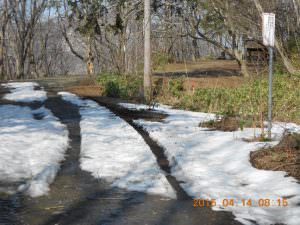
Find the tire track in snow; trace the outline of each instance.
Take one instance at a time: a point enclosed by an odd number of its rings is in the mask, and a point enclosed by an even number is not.
[[[159,166],[161,170],[165,172],[165,176],[169,183],[176,192],[178,201],[179,200],[192,200],[192,199],[185,191],[180,185],[180,183],[175,177],[171,175],[171,169],[170,164],[164,152],[164,149],[155,141],[151,138],[147,131],[140,126],[136,125],[133,121],[133,119],[138,119],[136,115],[134,115],[134,111],[126,109],[125,107],[122,107],[118,105],[112,104],[106,103],[108,102],[99,101],[99,99],[95,98],[89,98],[95,101],[100,105],[105,107],[128,123],[131,126],[140,134],[146,143],[150,148],[153,154],[155,155],[157,163]]]
[[[52,185],[48,196],[43,196],[36,199],[32,199],[25,196],[19,196],[20,201],[17,212],[13,212],[13,216],[17,216],[24,223],[33,225],[38,224],[48,225],[55,224],[100,224],[118,224],[172,224],[176,225],[187,224],[198,224],[200,220],[205,224],[209,225],[238,224],[229,213],[221,212],[215,212],[208,208],[194,209],[190,199],[178,201],[178,199],[165,201],[161,197],[148,195],[141,193],[124,191],[117,188],[111,188],[107,183],[95,179],[87,172],[80,170],[78,164],[78,153],[80,150],[80,135],[75,135],[81,132],[79,130],[71,133],[69,129],[70,147],[72,149],[67,151],[66,159],[63,163]],[[65,124],[70,124],[70,129],[77,129],[75,124],[80,122],[80,119],[69,118],[65,112],[67,106],[66,102],[60,100],[60,105],[53,104],[54,107],[61,108],[60,113],[65,113],[63,119],[54,111],[51,112]],[[47,88],[49,98],[57,98],[55,91],[51,93],[52,87]],[[8,210],[12,210],[15,205],[15,199],[12,206],[8,206]],[[69,154],[74,154],[73,162],[70,157]],[[77,106],[74,110],[78,110]]]

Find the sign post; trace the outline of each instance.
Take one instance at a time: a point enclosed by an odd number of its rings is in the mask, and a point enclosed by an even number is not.
[[[264,45],[268,47],[269,53],[269,86],[268,105],[268,139],[271,139],[272,119],[272,90],[273,70],[273,50],[275,43],[275,14],[271,13],[263,13],[263,21],[262,25],[263,29],[262,34],[263,32],[263,41]]]

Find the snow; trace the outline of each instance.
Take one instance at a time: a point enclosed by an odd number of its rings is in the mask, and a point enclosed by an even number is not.
[[[10,82],[12,83],[2,84],[2,86],[10,89],[11,93],[4,95],[4,99],[12,101],[22,102],[26,102],[38,101],[42,102],[46,100],[47,99],[47,95],[45,91],[43,90],[35,90],[33,89],[40,86],[37,83],[33,82]]]
[[[66,127],[59,122],[57,118],[53,116],[49,110],[43,107],[36,110],[32,110],[28,107],[24,107],[11,105],[0,105],[0,183],[17,184],[18,191],[23,191],[32,197],[37,197],[46,194],[49,190],[49,186],[53,181],[57,172],[60,167],[60,163],[64,158],[64,154],[68,146],[68,133]],[[34,119],[33,114],[44,115],[41,120]]]
[[[155,156],[152,154],[151,150],[140,135],[127,123],[104,107],[99,106],[96,102],[89,100],[82,100],[75,95],[64,92],[60,92],[63,99],[79,106],[80,106],[80,113],[82,118],[80,123],[81,133],[81,153],[80,164],[82,169],[90,172],[94,177],[108,181],[114,187],[160,195],[165,197],[176,198],[176,194],[168,182],[162,171],[158,167]]]
[[[139,125],[149,132],[150,136],[165,148],[165,153],[170,161],[172,169],[172,174],[179,180],[185,182],[181,185],[189,195],[195,198],[216,199],[217,205],[213,210],[223,210],[232,211],[237,220],[245,224],[254,224],[253,220],[262,225],[269,224],[282,223],[290,225],[299,225],[300,221],[300,186],[295,179],[291,177],[287,177],[285,172],[259,170],[253,167],[249,161],[249,157],[250,152],[265,146],[267,143],[255,142],[250,143],[242,140],[242,138],[250,138],[260,133],[259,129],[256,130],[248,128],[234,132],[210,131],[208,129],[199,127],[199,122],[208,121],[216,117],[212,114],[199,113],[173,109],[165,106],[159,106],[156,110],[169,115],[163,122],[155,122],[140,120],[134,122]],[[290,123],[275,123],[272,129],[274,141],[266,145],[277,145],[285,129],[295,132],[300,132],[300,126]],[[257,203],[260,198],[266,199],[270,199],[273,206],[267,207],[259,207]],[[222,199],[234,199],[237,205],[230,207],[222,207]],[[288,197],[288,207],[275,206],[276,201],[283,197]],[[144,109],[148,106],[129,104],[120,104],[124,107],[134,109]],[[252,199],[253,203],[252,207],[242,206],[241,199]]]

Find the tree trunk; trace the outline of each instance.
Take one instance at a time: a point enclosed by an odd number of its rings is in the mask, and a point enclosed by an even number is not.
[[[242,75],[245,77],[249,77],[250,76],[249,73],[246,60],[241,60],[241,65],[240,66]]]
[[[239,65],[241,70],[241,74],[245,77],[249,77],[250,76],[249,73],[246,60],[243,59],[243,54],[239,51],[238,50],[236,47],[233,52],[236,60],[237,61]]]
[[[16,70],[17,78],[20,79],[24,79],[25,62],[22,57],[18,57],[16,61]]]
[[[1,46],[0,47],[0,80],[5,79],[6,74],[5,65],[4,67],[5,53],[5,44],[6,28],[8,21],[8,9],[7,0],[5,0],[3,3],[2,19],[1,22],[2,22],[1,26],[0,41]]]
[[[144,98],[148,104],[150,102],[152,97],[151,82],[151,15],[150,0],[144,0],[144,14],[145,12],[144,19]]]
[[[0,80],[4,79],[4,39],[3,34],[1,31],[0,38],[0,45],[1,43],[0,50]]]
[[[94,74],[94,68],[93,59],[92,48],[91,37],[89,37],[88,40],[88,47],[87,58],[86,62],[87,70],[88,75],[90,75]]]

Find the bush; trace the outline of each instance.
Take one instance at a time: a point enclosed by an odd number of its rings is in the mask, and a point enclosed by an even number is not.
[[[105,96],[112,97],[130,98],[138,96],[141,88],[142,82],[142,77],[139,75],[136,76],[132,75],[124,75],[109,73],[104,73],[99,75],[97,80],[99,83],[104,89],[103,93]]]
[[[153,58],[153,66],[154,70],[163,70],[166,64],[167,65],[169,63],[173,62],[172,58],[167,54],[166,53],[156,52],[158,53],[154,53]]]
[[[109,97],[120,97],[120,88],[118,83],[114,81],[109,81],[105,83],[105,95]]]
[[[177,78],[175,79],[170,79],[169,82],[169,87],[168,89],[172,95],[176,97],[180,97],[182,94],[184,90],[184,78]]]

